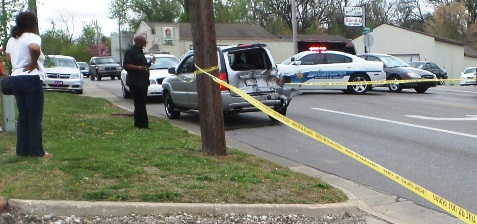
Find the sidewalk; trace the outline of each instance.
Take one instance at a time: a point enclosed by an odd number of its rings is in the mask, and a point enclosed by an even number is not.
[[[278,156],[267,153],[244,143],[237,141],[226,136],[227,147],[235,148],[250,154],[263,158],[304,174],[321,179],[346,193],[350,200],[344,203],[309,205],[241,204],[197,204],[145,203],[105,202],[44,201],[18,200],[8,200],[9,205],[17,210],[28,214],[66,216],[76,215],[76,217],[97,215],[102,216],[120,216],[132,214],[139,214],[149,215],[179,212],[188,213],[198,213],[219,215],[230,214],[265,215],[269,214],[274,215],[300,214],[309,217],[322,217],[328,215],[342,216],[346,214],[359,214],[364,217],[365,223],[376,224],[394,223],[413,224],[464,223],[453,216],[420,206],[410,201],[376,191],[372,189],[341,178],[303,165]],[[100,97],[108,100],[127,111],[133,111],[132,101],[120,99],[108,92],[85,83],[84,96]],[[191,125],[179,120],[168,120],[173,124],[187,130],[199,136],[200,132],[198,125]],[[162,115],[148,110],[149,116],[155,116],[161,118],[168,119]]]

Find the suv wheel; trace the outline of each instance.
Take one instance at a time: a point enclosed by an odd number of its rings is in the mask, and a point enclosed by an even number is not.
[[[392,83],[388,85],[389,90],[392,92],[398,93],[402,91],[403,87],[402,84],[398,83]],[[391,76],[388,80],[400,80],[402,79],[398,76]]]
[[[96,79],[99,81],[101,81],[101,77],[98,73]]]
[[[164,100],[165,110],[166,114],[169,119],[176,119],[180,117],[180,112],[176,111],[176,109],[172,99],[170,95],[170,93],[166,92],[164,94]]]
[[[94,75],[92,73],[90,76],[90,80],[93,81],[95,80]]]
[[[368,90],[368,85],[359,84],[357,85],[348,85],[347,90],[349,92],[355,94],[365,94]],[[369,81],[365,75],[361,74],[355,74],[350,77],[349,82],[362,82]]]
[[[115,78],[115,76],[110,76],[111,80],[114,80]]]
[[[280,108],[274,108],[275,111],[284,116],[286,116],[287,108],[288,107],[283,108],[284,107]],[[269,118],[273,121],[277,121],[276,119],[269,115]]]

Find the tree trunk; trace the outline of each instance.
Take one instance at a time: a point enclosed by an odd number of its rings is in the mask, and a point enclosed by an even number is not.
[[[202,146],[202,150],[206,152],[210,155],[226,155],[226,148],[224,126],[223,115],[221,103],[221,98],[219,85],[213,81],[210,77],[205,74],[197,74],[197,82],[200,123]],[[190,13],[193,42],[195,64],[200,68],[205,69],[217,66],[218,61],[217,56],[217,51],[215,25],[214,19],[213,4],[213,0],[195,0],[188,1]],[[219,74],[217,69],[208,72],[217,78]]]

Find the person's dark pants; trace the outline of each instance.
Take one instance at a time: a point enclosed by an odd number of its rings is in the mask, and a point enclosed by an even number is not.
[[[31,156],[40,157],[45,155],[42,142],[42,122],[44,102],[44,93],[42,87],[42,82],[38,75],[23,75],[21,76],[12,76],[12,84],[13,92],[15,97],[19,115],[18,114],[17,129],[17,137],[16,152],[17,156]]]
[[[148,117],[146,107],[147,96],[147,92],[148,88],[146,87],[142,87],[131,85],[130,88],[130,92],[131,92],[134,103],[134,127],[139,128],[149,128],[148,125]]]

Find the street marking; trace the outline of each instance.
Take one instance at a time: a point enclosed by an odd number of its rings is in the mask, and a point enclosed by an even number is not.
[[[330,110],[319,108],[312,108],[310,109],[317,110],[327,112],[334,113],[351,116],[363,118],[373,120],[391,123],[407,126],[424,129],[440,132],[457,135],[467,137],[473,138],[477,139],[477,135],[475,135],[459,132],[452,131],[443,129],[435,128],[424,126],[407,123],[384,119],[366,116],[337,111]]]
[[[444,118],[432,117],[417,115],[405,115],[405,116],[413,118],[428,120],[445,121],[477,121],[477,115],[465,115],[468,117],[460,118]]]

